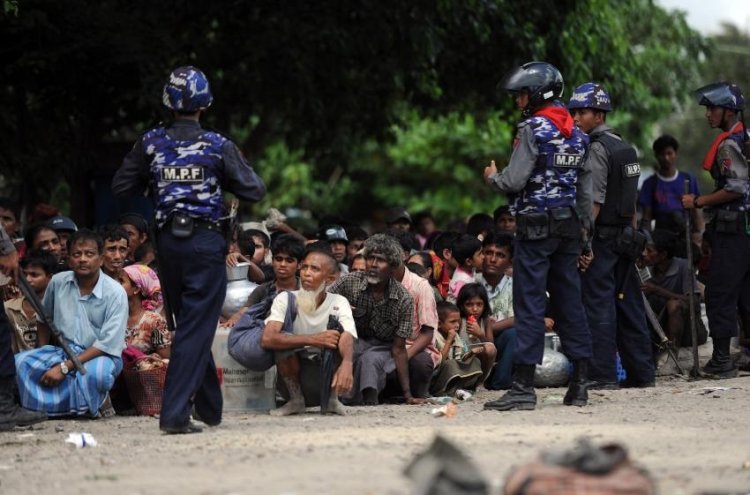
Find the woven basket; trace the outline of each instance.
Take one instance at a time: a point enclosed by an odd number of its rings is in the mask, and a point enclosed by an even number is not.
[[[139,415],[152,416],[160,414],[162,403],[162,394],[166,377],[167,369],[167,365],[145,370],[139,370],[134,367],[123,369],[123,376],[132,402],[136,410]],[[153,359],[148,356],[141,359]]]

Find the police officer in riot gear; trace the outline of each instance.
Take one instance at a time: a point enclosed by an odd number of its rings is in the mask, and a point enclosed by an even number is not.
[[[114,177],[112,188],[117,197],[139,195],[149,188],[155,204],[156,242],[163,291],[175,321],[175,335],[167,374],[159,427],[167,433],[193,433],[201,430],[189,420],[192,406],[203,421],[211,426],[221,423],[222,399],[215,365],[210,350],[226,291],[225,253],[227,249],[222,222],[225,212],[223,192],[228,191],[245,200],[258,202],[265,194],[265,185],[249,165],[233,142],[220,134],[203,129],[199,122],[202,112],[210,106],[213,98],[206,76],[195,67],[180,67],[173,71],[163,89],[163,104],[173,112],[174,120],[169,126],[159,126],[147,131],[138,139]]]
[[[577,263],[582,251],[582,229],[587,228],[587,216],[580,213],[590,210],[590,176],[583,166],[588,137],[576,127],[567,109],[558,101],[563,91],[563,80],[559,71],[552,65],[542,62],[531,62],[511,71],[498,85],[513,95],[525,118],[520,124],[509,165],[499,173],[493,161],[485,170],[484,176],[489,185],[508,196],[517,225],[513,264],[515,325],[518,337],[511,389],[499,399],[486,403],[484,409],[501,410],[527,410],[536,408],[536,396],[533,384],[536,365],[542,362],[544,346],[546,290],[550,292],[550,300],[556,320],[556,328],[560,335],[567,355],[574,362],[574,375],[564,399],[564,404],[582,406],[587,404],[588,396],[586,386],[587,363],[591,355],[591,340],[583,309]]]
[[[590,388],[618,388],[616,365],[616,354],[619,350],[623,366],[628,374],[627,384],[636,387],[653,386],[655,375],[651,343],[639,281],[634,262],[645,247],[645,236],[635,230],[635,208],[640,167],[634,147],[621,139],[606,123],[606,114],[612,110],[609,94],[598,84],[588,82],[576,88],[567,105],[578,127],[589,135],[591,141],[585,160],[592,173],[594,232],[592,242],[593,260],[582,276],[584,302],[593,344],[593,356],[589,370]]]
[[[711,219],[707,227],[712,252],[705,296],[709,328],[713,343],[713,355],[702,371],[716,378],[730,378],[737,375],[737,369],[730,358],[730,339],[737,333],[737,313],[742,294],[746,294],[750,289],[750,222],[747,215],[750,210],[750,194],[748,182],[747,143],[748,138],[742,117],[744,106],[744,98],[739,87],[729,82],[717,82],[700,88],[696,92],[699,105],[706,106],[706,116],[710,127],[719,129],[723,131],[714,141],[703,162],[703,168],[710,173],[715,182],[715,190],[710,194],[698,196],[687,194],[682,197],[682,203],[685,208],[705,208]]]

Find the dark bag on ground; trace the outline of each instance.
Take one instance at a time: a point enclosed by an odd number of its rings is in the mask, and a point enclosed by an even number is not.
[[[271,368],[275,363],[274,352],[261,346],[261,340],[265,326],[265,319],[269,314],[275,295],[270,295],[249,308],[229,333],[227,342],[229,355],[239,363],[252,371],[265,371]],[[296,317],[296,296],[288,291],[288,306],[282,331],[290,333],[293,322]]]

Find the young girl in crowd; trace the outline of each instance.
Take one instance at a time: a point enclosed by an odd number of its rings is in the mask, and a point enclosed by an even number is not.
[[[459,334],[459,330],[461,323],[461,315],[459,309],[455,304],[443,301],[437,304],[438,320],[438,331],[435,336],[435,346],[441,352],[442,360],[437,372],[431,383],[430,392],[433,396],[454,395],[458,389],[474,390],[482,381],[482,364],[476,353],[472,352],[468,344]]]
[[[155,354],[164,359],[169,359],[171,347],[171,336],[167,327],[166,320],[157,311],[161,306],[161,293],[158,278],[154,272],[145,265],[136,264],[126,266],[118,278],[125,291],[128,298],[129,312],[126,334],[126,343],[128,347],[125,352],[132,352],[134,348],[144,355]]]
[[[147,265],[133,264],[123,268],[118,275],[118,280],[125,291],[128,299],[128,317],[125,337],[126,347],[122,354],[124,368],[110,393],[112,403],[118,414],[132,414],[134,405],[130,398],[142,396],[144,385],[138,381],[128,381],[124,374],[129,370],[144,370],[164,367],[171,354],[171,336],[165,319],[158,311],[163,304],[158,276]]]
[[[443,301],[444,299],[436,285],[435,278],[435,263],[439,263],[442,268],[442,262],[434,254],[427,251],[419,251],[412,254],[407,261],[407,266],[410,270],[427,279],[433,289],[434,294],[437,302]],[[418,273],[411,267],[416,264],[422,266],[425,272],[424,274]]]
[[[463,286],[458,295],[456,303],[461,315],[461,322],[458,335],[469,344],[471,352],[477,355],[481,361],[483,375],[486,380],[495,363],[496,351],[493,341],[493,336],[489,326],[490,306],[486,290],[479,283],[470,283]]]
[[[452,256],[457,265],[449,284],[446,300],[453,302],[457,301],[458,295],[465,284],[474,282],[476,270],[481,270],[483,262],[482,243],[478,238],[468,235],[462,235],[455,244],[452,249]],[[457,305],[461,308],[460,304]]]

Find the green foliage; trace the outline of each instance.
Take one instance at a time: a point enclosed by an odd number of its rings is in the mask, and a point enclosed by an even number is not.
[[[210,127],[228,130],[249,156],[260,157],[258,166],[270,187],[265,205],[306,207],[318,214],[337,211],[364,217],[373,207],[403,203],[414,209],[429,207],[446,216],[488,209],[502,201],[482,184],[482,170],[489,158],[507,159],[511,128],[519,116],[506,99],[499,99],[494,86],[507,69],[533,59],[549,60],[562,70],[569,88],[591,79],[604,82],[618,110],[613,116],[631,141],[644,142],[651,126],[695,84],[707,45],[697,33],[689,29],[682,14],[666,12],[650,0],[534,0],[478,0],[426,2],[355,0],[348,2],[242,2],[219,0],[212,2],[150,2],[25,0],[18,15],[6,15],[16,7],[14,0],[3,0],[6,16],[0,16],[0,79],[0,104],[5,111],[0,116],[0,171],[11,184],[32,183],[37,197],[47,198],[62,179],[70,183],[74,198],[94,174],[110,174],[140,131],[166,117],[160,105],[161,86],[170,70],[178,65],[195,64],[208,74],[216,99],[205,120]]]
[[[612,97],[614,109],[612,116],[626,137],[642,147],[650,146],[651,126],[662,117],[672,112],[675,102],[679,102],[698,84],[704,60],[710,45],[696,32],[689,27],[683,13],[666,11],[649,0],[629,0],[614,2],[607,0],[586,0],[577,3],[566,20],[559,47],[563,63],[561,68],[571,90],[581,83],[592,80],[602,82]]]
[[[262,215],[271,207],[283,210],[292,207],[305,209],[316,212],[333,211],[344,202],[346,194],[351,188],[351,179],[337,175],[331,176],[327,182],[314,179],[314,168],[310,162],[304,159],[304,153],[299,150],[290,150],[285,143],[279,141],[272,143],[266,147],[264,155],[255,166],[258,173],[263,178],[268,190],[273,192],[255,207],[255,211]]]
[[[3,0],[3,13],[6,15],[12,14],[13,16],[18,14],[18,0]]]
[[[704,156],[719,131],[708,128],[705,116],[705,107],[698,105],[692,92],[687,92],[679,101],[679,111],[669,115],[658,122],[657,132],[650,137],[655,138],[657,134],[668,133],[677,138],[680,144],[678,168],[695,174],[701,183],[701,191],[706,192],[713,190],[713,181],[708,173],[704,172],[701,165]],[[724,23],[719,33],[709,38],[709,42],[713,48],[701,69],[700,78],[691,89],[695,89],[712,82],[724,80],[735,82],[742,88],[747,100],[750,89],[750,36],[732,24]]]
[[[405,206],[409,211],[431,210],[436,217],[445,220],[467,216],[478,211],[491,212],[503,200],[480,180],[485,166],[494,158],[500,166],[508,157],[513,129],[496,111],[480,118],[466,113],[453,112],[435,118],[424,117],[414,110],[405,113],[401,123],[390,127],[391,142],[382,146],[372,140],[365,145],[353,161],[351,172],[359,178],[358,183],[367,184],[367,190],[375,204],[386,206]]]

